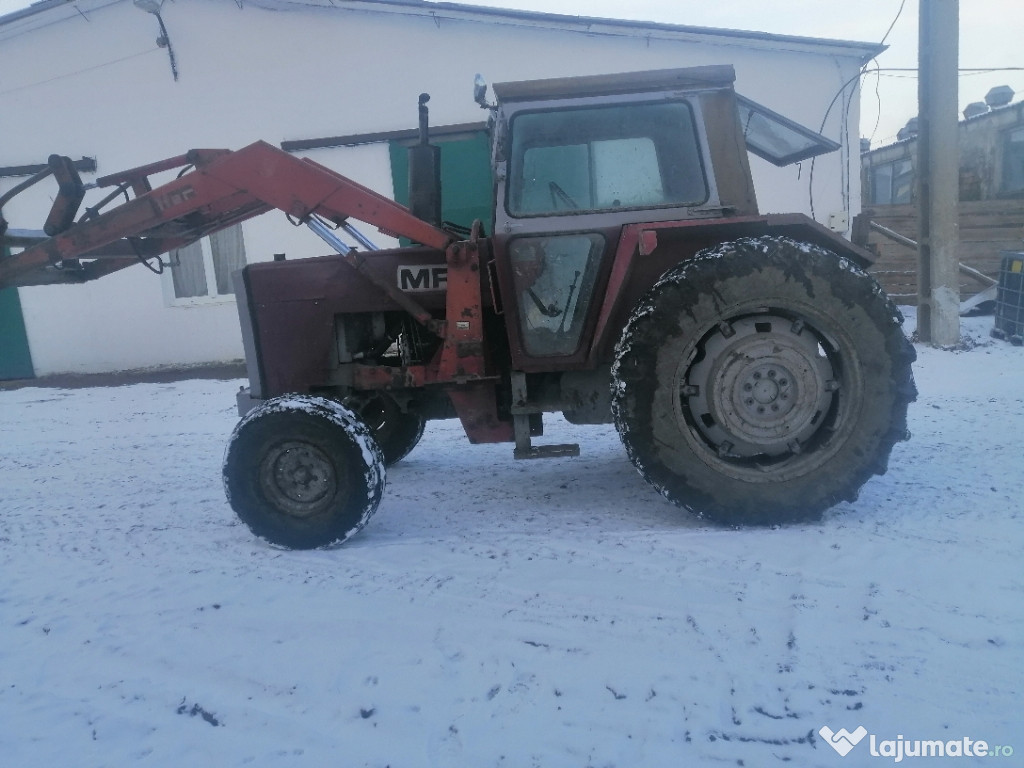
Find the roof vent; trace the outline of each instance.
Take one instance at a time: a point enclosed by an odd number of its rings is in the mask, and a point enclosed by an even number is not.
[[[903,140],[916,137],[918,133],[918,117],[912,117],[902,129],[897,134],[897,140]]]
[[[1006,85],[1002,85],[991,88],[986,95],[985,100],[989,107],[994,108],[1004,106],[1010,103],[1014,95],[1013,89]]]
[[[979,101],[977,102],[973,102],[967,105],[963,111],[963,114],[965,118],[969,119],[988,112],[990,107],[984,102]]]

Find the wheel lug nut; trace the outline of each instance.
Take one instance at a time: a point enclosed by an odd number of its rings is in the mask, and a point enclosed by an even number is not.
[[[784,378],[779,380],[779,384],[782,386],[787,386],[788,384],[788,380]]]
[[[767,374],[769,378],[773,378],[773,380],[776,376],[776,372],[773,370],[769,370]]]
[[[756,380],[761,380],[762,376],[760,372],[755,372],[752,377]]]
[[[744,390],[749,392],[753,389],[753,385],[749,383],[746,383],[743,388]]]

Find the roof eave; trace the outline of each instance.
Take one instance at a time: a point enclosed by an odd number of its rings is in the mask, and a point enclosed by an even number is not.
[[[584,16],[484,7],[468,4],[422,0],[247,0],[248,5],[280,10],[314,8],[423,16],[437,20],[448,19],[484,23],[493,23],[571,31],[594,35],[685,40],[690,39],[707,43],[788,50],[823,55],[838,55],[856,58],[865,63],[886,50],[886,46],[872,43],[776,34],[763,32]],[[42,0],[26,8],[0,17],[0,26],[25,21],[58,8],[75,8],[79,6],[89,9],[119,1],[118,0]]]

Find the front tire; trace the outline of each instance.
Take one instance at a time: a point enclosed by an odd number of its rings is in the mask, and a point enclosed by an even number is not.
[[[386,467],[391,467],[406,457],[418,444],[424,433],[426,421],[420,414],[411,410],[403,412],[396,401],[386,394],[378,394],[364,401],[354,398],[348,403],[370,429],[381,450]]]
[[[270,399],[248,413],[236,426],[225,452],[223,478],[228,500],[237,515],[257,535],[274,544],[293,549],[308,549],[341,544],[361,529],[377,509],[385,486],[384,459],[370,431],[352,411],[333,400],[305,395],[291,395]]]
[[[764,237],[727,243],[702,253],[666,273],[641,301],[624,330],[613,368],[612,414],[627,452],[643,476],[669,499],[710,520],[728,525],[771,524],[812,520],[841,500],[855,500],[860,487],[874,474],[884,473],[893,443],[906,438],[906,409],[916,395],[911,368],[915,353],[901,331],[902,316],[871,277],[851,263],[820,247],[783,238]]]

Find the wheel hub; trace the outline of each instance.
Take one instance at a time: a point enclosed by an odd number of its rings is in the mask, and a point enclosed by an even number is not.
[[[833,369],[816,336],[801,323],[776,315],[756,315],[723,323],[702,340],[703,357],[686,371],[683,406],[689,408],[693,424],[721,457],[778,456],[789,453],[800,453],[803,445],[821,426],[837,385]]]
[[[333,464],[327,454],[314,445],[297,441],[289,441],[280,444],[266,454],[260,468],[260,482],[265,494],[280,510],[297,517],[307,517],[317,514],[327,506],[338,490],[338,480]]]

